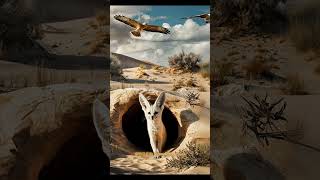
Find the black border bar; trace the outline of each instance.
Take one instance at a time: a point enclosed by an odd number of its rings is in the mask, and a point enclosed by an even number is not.
[[[110,0],[110,5],[210,5],[210,0]]]

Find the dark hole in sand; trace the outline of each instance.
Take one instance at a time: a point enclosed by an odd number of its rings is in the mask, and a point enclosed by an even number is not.
[[[127,139],[134,145],[135,145],[138,150],[152,152],[152,151],[147,130],[147,122],[145,118],[144,113],[139,102],[138,103],[138,99],[137,102],[133,104],[123,116],[122,119],[122,128]],[[174,147],[177,143],[179,135],[179,126],[178,122],[176,118],[170,110],[169,108],[165,107],[162,114],[162,120],[166,128],[167,134],[167,139],[164,151]],[[155,102],[150,102],[153,103]]]
[[[109,173],[109,166],[110,166],[108,157],[103,153],[101,142],[97,135],[92,122],[92,125],[88,123],[85,128],[75,135],[60,148],[55,157],[47,166],[43,167],[39,175],[39,180],[53,180],[82,179],[86,179],[99,180],[106,179]]]

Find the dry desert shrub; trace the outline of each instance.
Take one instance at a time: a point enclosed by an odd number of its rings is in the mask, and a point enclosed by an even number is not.
[[[186,87],[197,87],[196,79],[194,77],[190,77],[190,78],[186,80],[184,84],[185,84]]]
[[[298,75],[300,74],[291,74],[286,77],[287,81],[286,86],[282,89],[285,94],[294,95],[306,95],[308,94],[305,89],[305,87],[304,80]]]
[[[155,66],[152,66],[152,70],[158,71],[161,70],[161,66],[157,65],[153,65]]]
[[[97,31],[96,34],[95,39],[89,42],[88,41],[89,47],[89,54],[93,54],[102,53],[107,54],[107,45],[109,42],[109,36],[107,32],[99,31]]]
[[[122,70],[120,66],[120,63],[117,57],[111,54],[110,61],[111,59],[110,66],[110,73],[111,77],[117,77],[122,76]]]
[[[193,77],[188,78],[187,80],[183,79],[178,79],[176,82],[175,80],[173,84],[173,88],[172,90],[174,91],[183,87],[198,87],[197,82],[196,84],[196,79]]]
[[[205,64],[201,64],[200,69],[200,73],[203,78],[209,78],[210,76],[210,64],[208,63],[203,63]]]
[[[96,21],[99,26],[105,26],[109,24],[109,19],[110,21],[109,16],[109,12],[106,11],[108,10],[101,10],[96,13],[96,18],[95,16]]]
[[[184,87],[184,81],[182,79],[178,79],[180,80],[174,81],[173,85],[173,89],[172,90],[174,91],[183,87]]]
[[[146,68],[147,67],[143,64],[140,64],[136,72],[136,76],[139,78],[141,78],[145,76],[149,76],[150,75],[145,72]]]
[[[262,60],[255,58],[255,59],[246,64],[242,66],[243,71],[244,70],[247,77],[248,78],[252,79],[256,79],[269,76],[271,73],[271,69],[272,71],[273,66],[269,65],[263,60]]]
[[[167,162],[166,167],[171,168],[176,168],[180,170],[181,170],[192,167],[193,166],[209,166],[210,164],[210,149],[209,145],[197,145],[199,144],[189,142],[186,146],[187,148],[183,150],[182,150],[176,154],[176,157],[167,158]]]
[[[234,69],[235,63],[228,61],[220,60],[222,61],[214,61],[213,67],[214,65],[213,71],[214,72],[210,74],[211,78],[211,81],[213,81],[213,86],[215,86],[215,87],[223,85],[227,83],[227,77],[230,76],[234,75]]]
[[[188,72],[194,72],[198,71],[200,67],[199,64],[201,62],[201,58],[200,55],[193,53],[185,53],[183,50],[182,52],[176,55],[171,56],[168,61],[170,67],[175,68]]]
[[[320,24],[320,1],[316,0],[307,0],[309,1],[304,1],[295,9],[289,12],[289,18],[290,22],[289,35],[290,38],[298,49],[302,51],[320,49],[320,38],[319,34]]]
[[[199,92],[193,91],[187,91],[185,95],[186,99],[186,100],[188,103],[189,104],[192,106],[198,105],[200,102],[200,98],[199,100],[200,95]]]

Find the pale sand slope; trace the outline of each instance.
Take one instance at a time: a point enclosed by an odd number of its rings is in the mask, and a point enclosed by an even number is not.
[[[107,70],[107,59],[98,55],[86,55],[88,48],[85,43],[95,38],[95,31],[89,28],[85,35],[82,39],[80,34],[88,28],[88,22],[94,18],[85,18],[87,19],[82,19],[50,24],[52,26],[67,32],[68,33],[45,33],[45,37],[41,40],[41,44],[51,53],[56,55],[54,60],[49,63],[52,68],[39,68],[34,66],[11,62],[4,61],[0,61],[0,70],[1,89],[6,88],[13,89],[11,88],[17,89],[30,86],[36,86],[39,79],[41,79],[48,84],[67,83],[73,82],[92,83],[96,81],[105,81]],[[53,47],[56,43],[58,47]],[[30,63],[25,60],[26,64]]]
[[[31,60],[26,59],[24,64],[4,61],[0,61],[0,75],[1,85],[1,89],[6,88],[13,89],[11,88],[17,89],[29,86],[36,86],[39,79],[45,80],[47,84],[68,83],[72,82],[91,83],[98,81],[105,81],[105,77],[108,72],[107,68],[108,62],[104,55],[100,54],[88,54],[89,46],[87,42],[94,40],[96,35],[96,30],[89,28],[88,23],[94,20],[94,16],[90,18],[87,18],[54,23],[47,24],[52,27],[56,28],[63,32],[63,33],[49,29],[50,32],[45,32],[44,37],[40,42],[50,53],[54,54],[55,59],[49,61],[51,68],[40,68],[25,64],[32,63]]]
[[[186,174],[210,174],[210,167],[194,167],[184,170],[180,172],[176,169],[170,168],[165,168],[166,158],[167,158],[173,155],[169,153],[163,154],[161,158],[155,159],[152,153],[142,153],[144,152],[133,155],[128,155],[117,158],[111,160],[111,168],[114,172],[127,173],[135,173],[142,174],[140,173],[153,174],[179,174],[177,173]],[[111,89],[127,88],[131,87],[138,88],[153,88],[162,90],[167,91],[171,91],[173,87],[173,82],[181,78],[185,80],[190,78],[191,75],[187,73],[185,74],[171,74],[162,70],[146,69],[143,71],[149,75],[141,77],[143,78],[139,78],[135,75],[138,68],[129,68],[123,70],[123,75],[129,82],[122,82],[111,81]],[[198,74],[194,74],[193,76],[196,80],[197,84],[203,86],[205,92],[200,92],[200,100],[202,108],[195,106],[191,109],[199,118],[199,124],[194,131],[193,138],[198,140],[199,143],[203,143],[208,144],[210,137],[210,109],[209,111],[210,103],[210,93],[209,80],[205,78]]]
[[[236,63],[235,68],[237,72],[244,73],[242,66],[248,63],[256,56],[268,57],[272,56],[272,59],[268,59],[268,63],[279,67],[271,70],[279,77],[285,78],[289,75],[293,75],[297,74],[304,83],[306,91],[311,94],[320,94],[320,75],[315,72],[315,68],[320,62],[320,56],[310,52],[305,53],[297,51],[293,44],[286,35],[272,36],[260,36],[248,35],[234,38],[230,38],[223,32],[225,31],[222,27],[221,30],[215,34],[213,42],[215,48],[212,49],[213,58],[219,61],[225,61],[227,60]],[[278,81],[261,80],[255,81],[249,81],[242,78],[235,78],[232,82],[239,83],[243,83],[276,89],[278,89],[285,84]],[[224,36],[226,37],[226,41],[217,42]]]
[[[212,129],[213,138],[212,139],[214,146],[212,149],[212,154],[214,161],[218,163],[218,166],[214,168],[212,174],[217,179],[223,179],[222,177],[223,159],[228,157],[223,157],[215,156],[215,152],[226,152],[231,151],[234,149],[241,149],[243,146],[256,147],[263,157],[265,159],[269,161],[286,176],[286,179],[294,180],[307,179],[319,179],[320,153],[303,147],[282,141],[272,139],[270,147],[263,147],[259,145],[255,137],[245,137],[241,136],[241,132],[242,122],[235,110],[234,106],[243,104],[243,101],[238,97],[234,96],[232,97],[211,97],[215,99],[214,116],[216,121],[224,121],[223,125],[220,128]],[[318,129],[320,125],[319,120],[320,113],[318,108],[320,104],[320,96],[310,95],[312,96],[284,96],[287,103],[287,109],[285,110],[285,114],[289,122],[288,125],[290,129],[294,129],[298,120],[302,123],[304,130],[304,137],[298,140],[301,142],[320,148],[320,143],[319,138],[320,134]],[[277,99],[280,97],[271,96]]]
[[[90,22],[94,22],[95,18],[93,17],[78,19],[74,20],[59,22],[44,24],[58,29],[62,31],[55,33],[52,29],[46,28],[54,33],[47,32],[45,36],[41,41],[44,46],[52,53],[60,55],[80,55],[78,56],[88,55],[89,51],[89,46],[88,42],[95,40],[96,32],[100,29],[93,29],[89,24]],[[108,28],[107,26],[101,28],[102,31]]]

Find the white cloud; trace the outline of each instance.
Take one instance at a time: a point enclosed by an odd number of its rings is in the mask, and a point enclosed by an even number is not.
[[[210,54],[210,24],[202,25],[198,24],[191,19],[186,20],[183,24],[175,24],[163,23],[162,26],[170,30],[170,34],[165,34],[142,31],[141,33],[141,37],[135,37],[130,32],[132,28],[124,24],[113,19],[110,21],[111,23],[110,33],[111,37],[110,47],[112,52],[123,54],[137,59],[151,61],[163,65],[168,65],[167,61],[169,57],[182,51],[189,52],[193,52],[199,54],[203,57],[203,60],[209,60]],[[140,22],[149,23],[156,19],[166,19],[166,16],[153,17],[148,14],[150,7],[132,6],[127,7],[123,6],[119,7],[111,6],[111,14],[113,18],[113,14],[118,14],[125,15],[129,17],[137,17]]]

